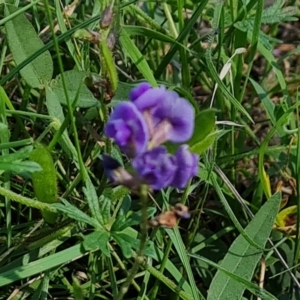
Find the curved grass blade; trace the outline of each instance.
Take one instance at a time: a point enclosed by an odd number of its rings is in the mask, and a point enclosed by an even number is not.
[[[237,239],[233,242],[220,266],[224,269],[223,271],[219,270],[215,276],[210,286],[207,300],[237,300],[241,298],[246,287],[248,290],[251,284],[250,281],[252,278],[258,263],[262,255],[262,251],[260,251],[254,246],[249,244],[247,240],[240,234]],[[264,248],[269,237],[270,233],[275,221],[276,216],[278,212],[281,199],[281,193],[276,193],[265,203],[248,225],[245,230],[245,233],[257,243],[260,247]],[[234,276],[224,273],[224,270],[234,275]],[[271,297],[263,299],[277,299]]]
[[[155,78],[153,75],[152,71],[149,66],[143,55],[131,39],[124,29],[122,29],[121,32],[120,36],[120,40],[121,44],[124,49],[125,53],[129,56],[135,65],[143,75],[148,82],[153,86],[157,86],[157,83]]]
[[[267,300],[277,300],[277,298],[265,290],[250,282],[238,276],[212,261],[205,258],[197,255],[189,254],[189,256],[193,257],[202,261],[208,264],[217,269],[225,275],[236,281],[246,289],[250,291],[253,294],[262,299]],[[231,300],[236,299],[241,299],[241,297],[237,298],[227,298]],[[220,299],[224,300],[226,299],[224,298],[220,298]],[[218,298],[214,298],[212,299],[216,299]]]

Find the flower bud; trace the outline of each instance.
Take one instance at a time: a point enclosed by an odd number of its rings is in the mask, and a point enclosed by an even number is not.
[[[114,16],[113,11],[113,7],[111,6],[107,6],[102,13],[102,16],[100,22],[100,27],[101,29],[105,29],[109,27],[110,27],[111,24]]]
[[[106,41],[107,45],[110,50],[113,50],[117,41],[117,34],[115,30],[111,30],[108,35]]]

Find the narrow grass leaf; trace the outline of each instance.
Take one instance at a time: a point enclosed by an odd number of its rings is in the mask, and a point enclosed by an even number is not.
[[[165,42],[175,44],[181,48],[185,49],[189,51],[189,49],[182,44],[173,38],[167,35],[157,31],[145,27],[139,26],[124,25],[123,28],[129,36],[134,35],[146,36],[150,38],[151,38]]]
[[[10,50],[17,65],[18,65],[42,48],[44,45],[38,36],[33,26],[27,19],[23,13],[21,13],[11,20],[5,23],[5,29]],[[33,88],[40,88],[43,84],[47,82],[52,78],[53,70],[53,63],[49,51],[46,51],[24,67],[20,72],[24,80]],[[5,5],[5,15],[8,16],[19,9],[11,5]]]
[[[181,44],[185,38],[189,35],[193,27],[198,20],[203,10],[206,6],[208,2],[208,0],[204,0],[199,3],[193,14],[188,20],[188,21],[183,29],[179,34],[178,38],[176,39],[177,43],[172,46],[172,47],[163,59],[155,72],[155,78],[159,78],[161,75],[166,69],[168,65],[173,58],[179,48],[178,43]]]
[[[0,287],[11,284],[16,281],[44,272],[49,269],[57,267],[61,265],[69,262],[73,260],[78,259],[88,253],[83,252],[81,243],[64,250],[56,253],[33,262],[29,263],[24,266],[14,268],[0,274]],[[97,250],[98,248],[92,249]]]
[[[55,6],[56,14],[60,30],[63,34],[67,32],[68,30],[65,23],[65,18],[67,19],[74,11],[76,7],[76,1],[75,1],[64,11],[61,10],[61,3],[57,0],[55,2]],[[73,40],[71,39],[66,39],[66,45],[68,48],[70,54],[74,60],[78,69],[81,69],[81,65],[80,61],[76,52],[75,46],[73,44]]]
[[[237,239],[233,242],[220,266],[222,268],[232,273],[237,277],[233,278],[221,271],[218,271],[213,280],[210,286],[207,300],[237,300],[241,298],[245,289],[245,281],[250,281],[253,275],[262,254],[262,251],[249,244],[247,240],[240,234]],[[276,193],[266,202],[246,228],[245,231],[255,242],[263,248],[267,242],[279,208],[281,197],[281,193]]]
[[[42,279],[37,289],[34,293],[31,298],[31,300],[42,299],[46,299],[48,294],[49,284],[50,279],[49,272],[48,270],[46,273],[45,271],[45,275]]]
[[[179,231],[178,228],[174,228],[173,230],[169,229],[165,229],[173,243],[179,257],[187,274],[188,279],[191,287],[191,296],[192,294],[194,300],[205,300],[204,296],[201,294],[196,284],[191,265],[189,262],[189,258],[187,256],[186,250]]]
[[[276,118],[274,113],[275,107],[275,105],[271,100],[265,91],[261,86],[261,85],[257,83],[257,82],[250,78],[249,79],[255,90],[258,96],[262,102],[270,119],[273,126],[277,125],[276,124]]]
[[[7,162],[0,162],[0,170],[4,171],[8,171],[13,173],[16,174],[32,173],[42,171],[40,165],[34,162],[28,161],[21,161],[15,160],[17,161]]]
[[[121,44],[124,51],[126,55],[130,57],[132,61],[145,78],[151,85],[156,86],[157,86],[157,83],[152,71],[149,66],[144,56],[137,47],[126,32],[124,31],[126,30],[121,30],[120,39]]]

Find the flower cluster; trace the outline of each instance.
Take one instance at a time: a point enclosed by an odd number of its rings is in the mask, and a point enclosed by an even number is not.
[[[130,101],[123,102],[117,105],[111,115],[108,122],[105,127],[105,133],[108,137],[113,139],[123,152],[126,153],[131,160],[132,167],[136,170],[137,175],[131,175],[126,171],[114,160],[106,155],[103,156],[103,165],[109,178],[116,182],[129,186],[138,185],[141,183],[146,183],[156,190],[170,186],[178,188],[184,188],[189,180],[198,173],[198,156],[190,152],[188,145],[181,145],[174,155],[169,154],[166,147],[162,144],[168,141],[175,143],[183,143],[190,139],[193,133],[194,127],[194,110],[190,103],[185,99],[180,97],[176,92],[167,90],[165,87],[152,87],[147,83],[141,83],[130,91]]]

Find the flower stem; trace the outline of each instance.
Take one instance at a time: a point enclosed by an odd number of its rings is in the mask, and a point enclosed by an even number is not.
[[[17,194],[7,189],[0,187],[0,195],[7,197],[10,199],[19,203],[27,206],[28,207],[36,208],[40,210],[51,212],[57,212],[57,210],[53,207],[51,205],[34,200],[28,198]]]
[[[141,234],[140,244],[136,254],[135,261],[130,271],[126,280],[123,284],[116,299],[117,300],[122,300],[125,295],[127,292],[140,266],[144,263],[144,259],[143,254],[146,244],[147,240],[147,206],[148,198],[147,191],[148,193],[148,188],[146,185],[142,185],[140,189],[140,196],[142,204],[141,215],[142,215]]]

